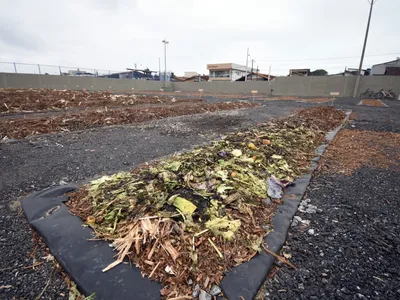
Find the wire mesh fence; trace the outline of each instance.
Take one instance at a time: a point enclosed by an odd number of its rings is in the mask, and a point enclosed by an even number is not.
[[[167,77],[164,73],[158,74],[158,72],[154,72],[147,69],[143,70],[135,70],[131,69],[122,71],[98,69],[94,68],[88,68],[64,66],[49,65],[11,62],[0,62],[0,73],[34,74],[45,75],[77,76],[96,77],[123,79],[139,79],[152,80],[171,81],[171,73],[167,71]]]

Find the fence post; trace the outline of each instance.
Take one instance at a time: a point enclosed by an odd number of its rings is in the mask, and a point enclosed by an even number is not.
[[[60,76],[62,76],[62,73],[60,65],[59,68]]]
[[[41,71],[39,63],[38,66],[39,75],[41,75]]]
[[[17,72],[16,63],[14,61],[13,65],[14,63],[14,68],[16,74]]]

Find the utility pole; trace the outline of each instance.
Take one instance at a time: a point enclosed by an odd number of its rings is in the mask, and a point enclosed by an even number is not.
[[[368,21],[366,30],[364,42],[361,56],[360,63],[357,75],[356,82],[353,94],[353,98],[356,97],[357,97],[359,85],[361,77],[361,71],[363,63],[368,37],[371,19],[373,7],[377,0],[368,0],[370,4],[370,9]]]
[[[248,71],[248,62],[249,52],[249,48],[247,48],[246,64],[245,81],[247,81]]]
[[[39,75],[41,75],[41,71],[39,63],[38,66]]]
[[[164,44],[164,54],[165,66],[164,81],[164,85],[166,88],[166,81],[167,67],[167,63],[166,48],[167,44],[169,44],[169,43],[166,39],[165,37],[163,41],[162,41]]]
[[[161,59],[159,56],[159,80],[161,80]]]
[[[271,69],[272,65],[269,66],[268,80],[269,81],[270,81]]]
[[[251,71],[251,81],[253,81],[253,65],[255,60],[253,59],[252,58]]]

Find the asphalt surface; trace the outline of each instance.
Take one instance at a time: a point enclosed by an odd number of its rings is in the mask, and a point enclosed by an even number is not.
[[[292,255],[291,261],[298,269],[297,271],[279,263],[276,275],[268,280],[259,295],[262,300],[286,299],[400,299],[400,221],[399,217],[400,205],[400,170],[397,166],[390,169],[369,168],[364,166],[350,176],[334,174],[317,174],[310,185],[306,196],[317,209],[317,213],[303,213],[299,211],[297,216],[311,222],[308,227],[294,221],[289,232],[285,252]],[[357,118],[346,127],[349,129],[400,132],[400,107],[398,102],[385,101],[391,108],[374,108],[362,106],[353,107]],[[400,149],[393,149],[387,151],[400,151]],[[344,102],[342,107],[349,106]]]
[[[68,299],[68,289],[62,273],[54,270],[54,262],[48,262],[44,258],[47,254],[43,246],[34,251],[37,244],[32,241],[32,232],[20,210],[17,199],[25,194],[64,182],[80,183],[94,177],[122,170],[128,170],[140,163],[211,141],[229,132],[293,113],[298,108],[313,105],[288,101],[267,101],[262,107],[243,110],[213,113],[165,119],[137,125],[100,128],[77,132],[48,134],[9,143],[0,143],[0,258],[0,299],[34,299],[43,292],[41,299]],[[340,108],[351,109],[360,112],[366,125],[379,128],[398,129],[399,114],[394,120],[394,124],[383,126],[380,121],[374,126],[376,114],[381,114],[390,119],[399,109],[362,107],[355,106],[359,101],[352,99],[337,99],[334,105]],[[391,174],[385,192],[392,198],[390,190],[396,183],[396,174]],[[373,193],[385,191],[380,185]],[[375,261],[369,263],[364,256],[365,264],[380,264]],[[272,290],[272,294],[282,296],[281,292]],[[353,227],[345,221],[350,219],[344,219],[343,226]],[[29,267],[37,262],[42,263],[34,268]],[[369,194],[364,199],[376,199]],[[342,215],[346,216],[343,209],[338,208]],[[291,299],[300,299],[296,293]],[[309,249],[303,245],[298,249]],[[209,98],[210,103],[217,100]],[[379,278],[386,280],[380,273]],[[302,233],[301,238],[308,237]],[[395,210],[391,209],[393,215]]]

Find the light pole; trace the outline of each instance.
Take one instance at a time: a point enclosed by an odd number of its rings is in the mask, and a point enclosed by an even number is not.
[[[250,60],[252,61],[251,70],[250,75],[251,73],[251,81],[253,81],[253,65],[255,61],[254,59]]]
[[[166,81],[167,65],[166,49],[167,44],[169,44],[169,43],[166,39],[165,37],[163,41],[162,41],[164,45],[164,53],[165,67],[164,80],[164,84],[166,88]]]
[[[368,21],[366,30],[364,42],[361,56],[360,63],[357,75],[356,82],[353,94],[353,98],[357,97],[358,91],[361,75],[361,71],[363,63],[368,37],[371,19],[372,14],[373,6],[377,1],[378,0],[368,0],[370,4],[370,9]]]

